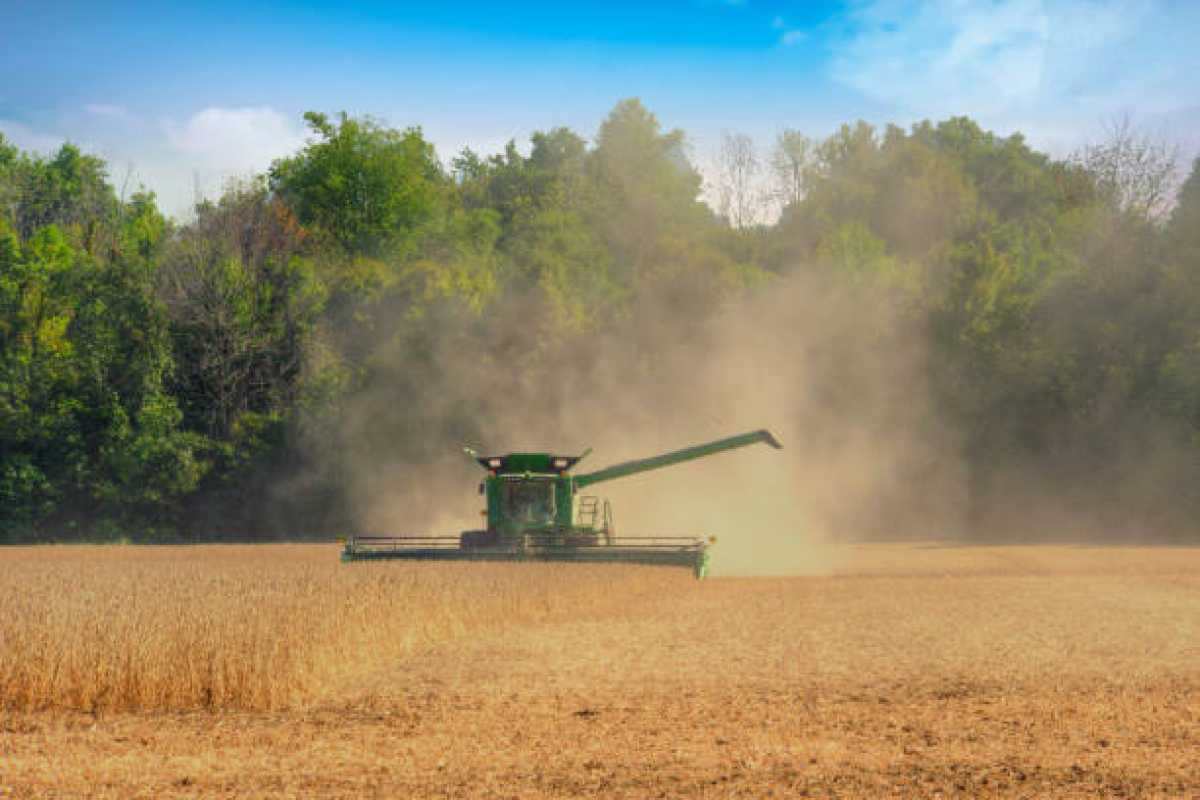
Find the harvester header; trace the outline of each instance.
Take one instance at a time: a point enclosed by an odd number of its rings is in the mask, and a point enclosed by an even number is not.
[[[488,472],[478,491],[486,497],[486,529],[464,531],[458,536],[352,536],[347,540],[342,560],[393,559],[608,562],[683,565],[693,569],[698,578],[707,573],[709,540],[695,536],[617,537],[609,502],[593,496],[577,496],[578,491],[593,484],[654,470],[761,442],[779,450],[782,446],[768,430],[759,430],[641,459],[627,461],[589,473],[571,475],[571,470],[591,452],[575,456],[520,452],[484,457],[467,448],[467,453]]]

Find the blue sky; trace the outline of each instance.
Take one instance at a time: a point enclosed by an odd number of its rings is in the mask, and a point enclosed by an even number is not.
[[[0,0],[0,132],[25,148],[45,151],[69,139],[108,159],[115,182],[148,185],[172,214],[185,214],[196,189],[212,195],[226,178],[259,170],[303,144],[302,112],[309,109],[369,114],[395,126],[421,125],[446,159],[465,145],[488,153],[538,130],[564,124],[589,137],[620,98],[639,96],[667,127],[682,127],[689,135],[695,161],[704,167],[726,131],[750,134],[764,152],[785,127],[819,137],[853,119],[904,124],[966,113],[998,132],[1024,131],[1034,145],[1060,155],[1102,135],[1103,125],[1124,114],[1149,133],[1178,142],[1188,157],[1200,147],[1200,3],[1141,0],[858,0],[808,3],[761,0],[685,0],[681,2],[459,3],[361,3],[295,2],[119,3]]]

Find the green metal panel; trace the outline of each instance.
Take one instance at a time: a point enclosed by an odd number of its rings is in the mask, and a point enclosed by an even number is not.
[[[573,508],[574,494],[571,478],[564,476],[555,479],[556,519],[556,524],[562,527],[571,527],[574,523],[574,512]]]
[[[497,478],[490,476],[485,479],[485,486],[487,505],[487,528],[490,530],[497,530],[500,524],[501,509],[500,498],[500,486]]]
[[[768,430],[761,430],[715,441],[652,457],[625,462],[592,473],[576,476],[574,481],[576,488],[583,488],[592,484],[669,466],[713,454],[762,442],[778,449],[782,446]]]
[[[553,455],[545,453],[511,453],[502,458],[502,468],[498,471],[502,474],[514,474],[527,473],[552,474],[556,472],[552,466]]]

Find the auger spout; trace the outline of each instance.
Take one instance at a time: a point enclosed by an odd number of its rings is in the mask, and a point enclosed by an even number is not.
[[[777,450],[783,447],[770,431],[763,429],[757,431],[710,442],[655,456],[624,462],[590,473],[574,476],[574,484],[576,488],[583,488],[593,484],[665,467],[729,450],[764,442]]]

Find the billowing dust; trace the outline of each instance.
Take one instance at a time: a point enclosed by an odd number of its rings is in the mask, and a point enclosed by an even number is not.
[[[717,537],[714,574],[805,574],[827,570],[826,542],[866,537],[940,539],[961,529],[965,487],[955,432],[943,423],[925,392],[923,339],[884,308],[865,307],[852,291],[831,292],[793,277],[776,279],[746,300],[698,317],[664,302],[642,307],[618,334],[552,352],[542,370],[523,367],[520,353],[552,330],[530,335],[524,326],[536,326],[536,309],[483,323],[451,313],[430,359],[412,360],[397,343],[392,384],[386,381],[347,410],[344,436],[362,529],[396,534],[453,533],[476,526],[484,504],[476,492],[482,472],[459,448],[468,443],[490,453],[545,450],[569,455],[595,449],[576,473],[765,427],[783,441],[783,451],[760,445],[594,486],[591,491],[612,500],[620,536],[699,534]],[[505,357],[501,342],[522,332]]]

